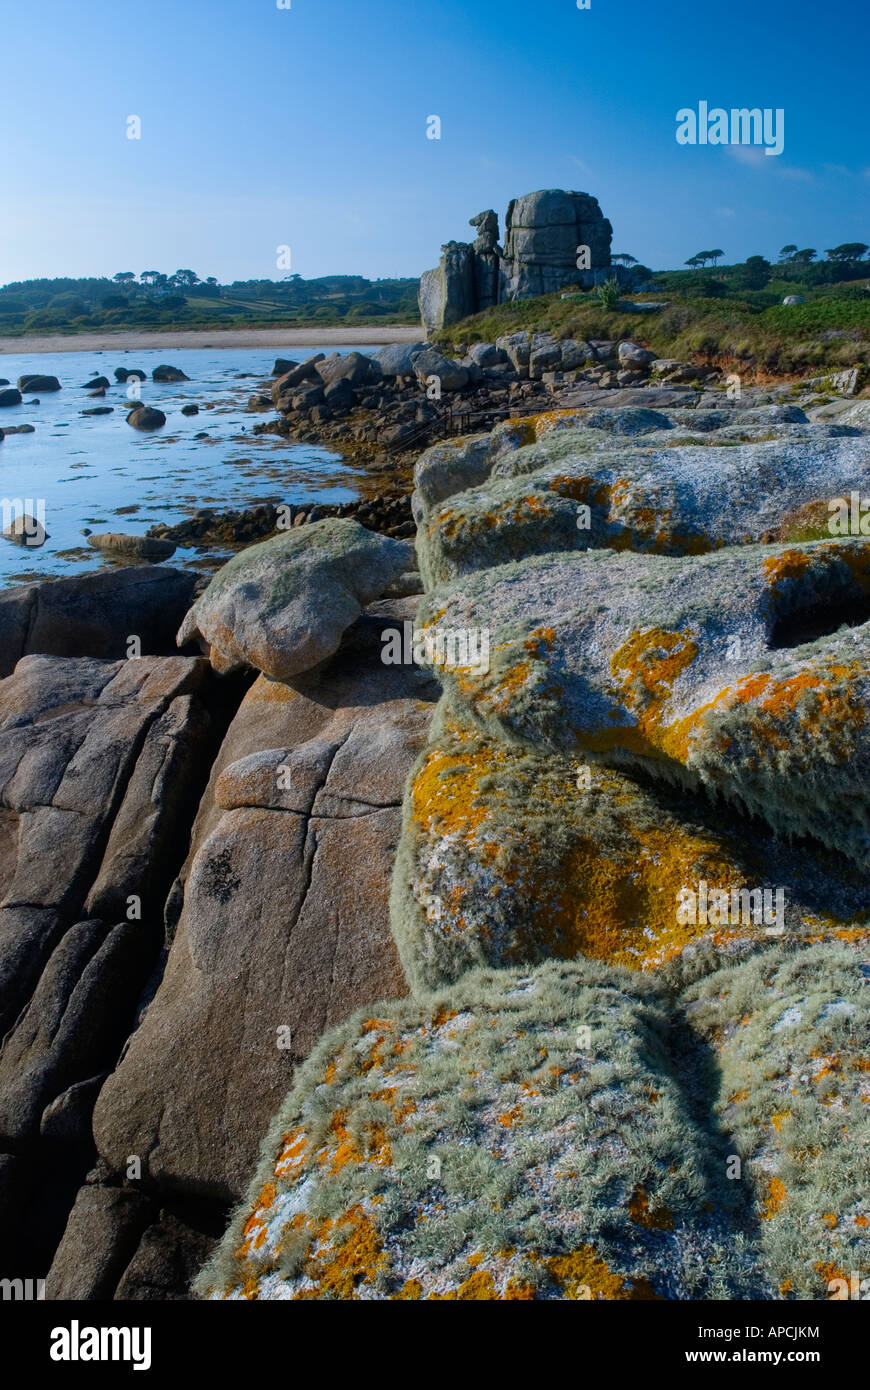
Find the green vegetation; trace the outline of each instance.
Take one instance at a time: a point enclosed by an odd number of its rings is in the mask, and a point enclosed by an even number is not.
[[[294,326],[410,322],[418,320],[417,295],[419,281],[413,278],[368,280],[361,276],[328,276],[306,281],[296,274],[279,281],[259,280],[219,285],[214,276],[203,282],[192,270],[180,270],[170,277],[156,271],[143,271],[138,280],[132,272],[120,272],[111,278],[69,279],[39,279],[0,286],[0,335],[11,337],[29,335],[84,332],[99,329],[145,329]]]
[[[870,363],[870,264],[832,260],[822,264],[792,261],[774,266],[758,255],[739,265],[719,267],[715,278],[700,270],[659,272],[643,293],[630,295],[632,303],[665,302],[664,308],[640,316],[624,297],[610,308],[599,292],[565,292],[500,305],[445,329],[437,338],[443,346],[486,341],[517,331],[552,331],[558,338],[595,339],[633,338],[660,355],[705,365],[737,365],[742,374],[795,375]],[[802,297],[806,303],[786,306],[781,301],[790,294]]]

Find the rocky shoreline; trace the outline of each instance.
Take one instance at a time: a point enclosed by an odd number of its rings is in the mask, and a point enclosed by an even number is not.
[[[150,539],[237,553],[211,578],[165,564],[129,566],[0,593],[0,934],[4,988],[0,1072],[0,1274],[47,1279],[47,1298],[826,1298],[830,1270],[860,1268],[866,1194],[868,889],[866,791],[870,553],[862,532],[831,531],[828,501],[870,488],[870,406],[856,377],[728,392],[718,374],[655,361],[636,344],[566,344],[518,335],[450,359],[425,344],[279,366],[269,400],[279,433],[414,457],[413,489],[343,505],[200,513]],[[758,891],[763,916],[677,912],[678,894]],[[482,427],[453,436],[424,410],[434,382]],[[464,661],[434,646],[409,656],[407,636],[421,630],[462,638]],[[736,1153],[743,1180],[722,1179]]]

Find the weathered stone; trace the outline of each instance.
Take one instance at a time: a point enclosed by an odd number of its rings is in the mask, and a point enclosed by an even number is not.
[[[169,1211],[161,1211],[157,1220],[146,1229],[119,1282],[114,1296],[116,1300],[177,1301],[190,1299],[190,1286],[196,1274],[205,1262],[215,1243],[214,1238],[190,1227]]]
[[[0,837],[5,843],[0,868],[0,1029],[7,1030],[30,996],[44,964],[67,925],[81,917],[84,899],[100,863],[109,829],[128,784],[147,731],[176,698],[195,691],[207,669],[202,661],[179,657],[139,659],[116,663],[28,655],[18,662],[14,674],[0,684]]]
[[[381,349],[377,355],[377,360],[380,366],[382,374],[385,378],[413,375],[412,354],[423,351],[427,345],[423,342],[414,344],[391,344]]]
[[[223,567],[187,615],[177,637],[180,646],[200,635],[210,647],[211,664],[222,673],[248,664],[280,681],[311,668],[336,651],[344,631],[362,610],[408,567],[412,548],[406,543],[379,536],[350,520],[331,518],[304,528],[294,529],[241,552]]]
[[[750,1297],[769,1287],[727,1227],[736,1204],[719,1152],[698,1131],[667,1056],[668,1015],[647,982],[588,961],[520,971],[472,972],[450,990],[358,1013],[328,1036],[302,1070],[270,1129],[254,1181],[215,1258],[196,1282],[200,1296],[292,1298],[610,1299]],[[442,1222],[435,1245],[419,1237],[432,1221]],[[679,1258],[687,1246],[698,1255],[693,1261]]]
[[[30,374],[19,377],[17,384],[20,391],[49,393],[58,391],[62,388],[56,376],[48,375]]]
[[[155,1213],[151,1202],[139,1193],[100,1185],[86,1185],[80,1189],[62,1240],[46,1278],[45,1297],[49,1300],[91,1301],[111,1299],[120,1278],[137,1248],[141,1236]]]
[[[93,548],[115,555],[125,556],[154,563],[172,557],[176,548],[173,543],[151,538],[122,533],[98,533],[87,536],[88,544]]]
[[[418,381],[423,386],[427,385],[431,377],[437,377],[441,390],[449,392],[460,390],[469,382],[469,370],[458,362],[447,357],[437,349],[428,348],[414,355],[413,368]]]
[[[130,1152],[140,1153],[149,1178],[167,1188],[227,1199],[243,1192],[263,1129],[289,1084],[294,1061],[306,1055],[323,1030],[361,1004],[406,992],[388,925],[388,882],[399,824],[398,802],[408,769],[423,741],[431,707],[415,693],[428,690],[423,672],[378,661],[382,618],[364,618],[348,633],[336,658],[296,690],[261,677],[249,691],[228,733],[199,812],[184,880],[184,904],[162,983],[120,1065],[101,1092],[93,1122],[99,1150],[117,1172]],[[244,904],[246,930],[238,931],[240,904]],[[236,1006],[241,986],[246,1007]],[[186,1118],[194,1107],[196,1126]]]
[[[130,411],[126,418],[128,424],[132,427],[141,431],[150,431],[162,427],[166,422],[166,416],[162,411],[150,406],[139,404]]]
[[[111,1065],[129,1026],[134,1005],[154,949],[141,923],[127,922],[108,931],[100,921],[79,922],[66,933],[48,961],[33,996],[0,1047],[0,1144],[17,1147],[38,1136],[42,1111],[68,1087]]]
[[[154,368],[152,375],[153,382],[172,383],[186,381],[190,378],[180,369],[165,364],[161,364]]]
[[[378,382],[382,376],[377,361],[358,352],[354,351],[346,354],[333,353],[316,363],[316,370],[325,386],[329,386],[341,380],[345,380],[355,389]]]
[[[131,566],[120,570],[81,575],[36,585],[19,586],[0,592],[0,678],[10,674],[21,656],[39,654],[69,657],[89,656],[105,660],[118,660],[128,655],[130,635],[138,636],[143,655],[167,655],[175,651],[175,635],[192,598],[197,576],[185,571]]]
[[[475,260],[473,246],[452,241],[442,246],[441,262],[437,268],[423,273],[420,283],[419,301],[423,325],[430,333],[457,322],[475,311]]]

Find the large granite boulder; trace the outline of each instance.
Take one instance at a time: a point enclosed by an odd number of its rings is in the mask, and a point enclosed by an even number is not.
[[[100,1093],[93,1126],[99,1149],[112,1171],[123,1172],[128,1153],[141,1155],[145,1178],[165,1191],[237,1199],[247,1185],[263,1131],[291,1082],[294,1065],[310,1051],[322,1033],[360,1005],[405,994],[407,987],[389,927],[389,881],[399,828],[401,792],[409,769],[424,742],[431,712],[432,681],[416,667],[385,665],[380,659],[382,631],[411,615],[410,600],[378,604],[347,633],[338,654],[295,688],[260,676],[247,694],[226,736],[201,805],[182,879],[183,903],[162,983],[123,1059]]]
[[[507,209],[501,292],[501,299],[525,298],[548,293],[579,283],[596,283],[588,278],[596,269],[609,272],[612,226],[602,213],[597,199],[588,194],[558,190],[542,190],[511,201]],[[577,264],[579,246],[589,246],[591,271],[579,270]]]
[[[138,637],[142,656],[169,655],[175,652],[175,636],[193,596],[197,576],[189,572],[153,566],[130,566],[122,569],[81,575],[39,584],[17,586],[0,592],[0,678],[11,674],[21,656],[42,654],[60,657],[88,657],[116,661],[130,655],[129,638]]]
[[[172,876],[179,814],[197,790],[196,754],[206,730],[196,695],[208,671],[201,659],[143,657],[117,663],[30,655],[19,661],[13,675],[0,683],[0,915],[0,1031],[9,1027],[29,998],[45,963],[66,928],[84,917],[85,900],[96,878],[101,881],[101,896],[126,917],[128,894],[139,896],[140,924],[162,916],[162,896]],[[143,880],[137,872],[136,848],[148,834],[164,849],[163,862],[149,863]],[[136,831],[123,853],[103,859],[116,816]],[[170,786],[173,770],[180,780]]]
[[[178,635],[179,646],[199,637],[209,646],[212,667],[222,673],[247,665],[281,681],[309,669],[336,651],[343,632],[369,603],[411,566],[411,544],[375,534],[352,520],[333,518],[292,530],[240,552],[222,568],[186,616]]]
[[[407,344],[403,343],[387,345],[377,353],[377,358],[383,377],[412,376],[414,372],[412,358],[413,354],[423,351],[427,347],[424,342],[413,344]]]

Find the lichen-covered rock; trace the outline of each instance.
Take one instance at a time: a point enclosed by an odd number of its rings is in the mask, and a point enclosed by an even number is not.
[[[222,674],[247,664],[280,681],[308,670],[337,651],[342,634],[359,615],[364,605],[376,598],[412,564],[413,552],[410,544],[375,534],[352,520],[333,518],[292,530],[239,552],[221,569],[186,616],[178,635],[179,647],[201,635],[209,646],[211,665]]]
[[[689,797],[662,783],[640,784],[621,772],[512,741],[489,739],[457,723],[444,702],[435,718],[428,745],[412,770],[392,891],[392,924],[408,979],[417,990],[443,986],[475,966],[515,966],[552,958],[591,958],[637,970],[658,970],[676,957],[712,946],[721,960],[780,934],[807,939],[821,932],[859,931],[870,915],[870,890],[862,873],[837,857],[807,844],[792,850],[762,828],[716,814],[702,796]],[[680,910],[703,890],[705,906]]]
[[[717,1171],[718,1147],[699,1135],[666,1056],[667,1016],[644,981],[593,962],[545,965],[531,972],[473,972],[450,991],[357,1013],[318,1045],[269,1131],[253,1186],[196,1287],[202,1296],[255,1299],[636,1299],[750,1296],[764,1285],[753,1270],[728,1185]]]
[[[870,542],[859,538],[783,547],[748,546],[682,559],[598,551],[547,555],[477,573],[428,594],[420,615],[423,628],[489,633],[489,665],[444,667],[441,673],[451,704],[497,737],[526,741],[538,747],[634,762],[661,776],[720,794],[782,833],[811,835],[865,866],[870,862],[868,703],[870,699]]]
[[[435,456],[418,464],[417,489],[425,504],[416,546],[426,586],[532,554],[605,547],[666,555],[699,554],[720,547],[757,543],[800,507],[816,499],[849,498],[852,490],[870,490],[870,441],[859,432],[799,424],[755,425],[757,435],[775,428],[781,437],[764,442],[740,443],[728,429],[688,443],[685,433],[672,428],[669,438],[651,434],[629,444],[600,437],[601,419],[594,430],[579,428],[570,413],[553,412],[533,424],[510,421],[493,433],[486,462],[481,462],[482,444],[472,439],[453,455],[449,471],[458,484],[448,492],[439,480],[445,469]],[[477,486],[463,479],[488,471],[490,476]],[[429,467],[438,481],[431,491],[426,488]],[[737,425],[738,436],[752,425]]]
[[[750,1188],[761,1258],[780,1297],[787,1299],[854,1298],[851,1280],[868,1276],[870,1145],[870,980],[866,938],[857,944],[847,939],[797,948],[784,946],[706,976],[687,989],[681,1001],[689,1026],[712,1048],[717,1061],[715,1110],[723,1130],[733,1136],[732,1182]]]

